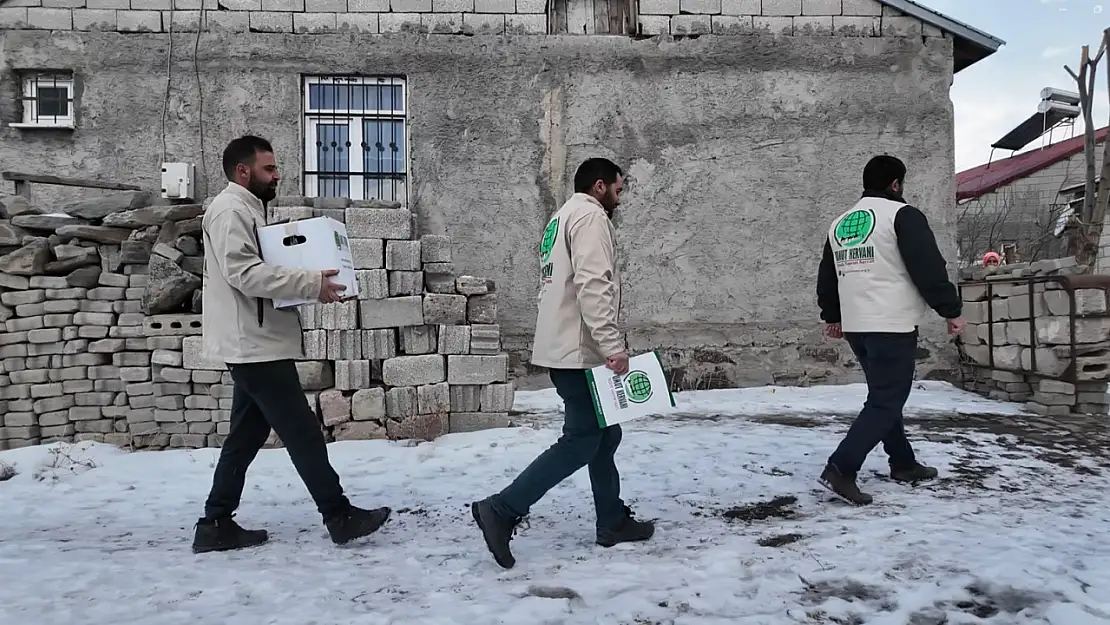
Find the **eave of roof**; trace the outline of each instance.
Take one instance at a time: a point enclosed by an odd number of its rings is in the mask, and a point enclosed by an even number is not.
[[[983,31],[919,4],[913,0],[878,0],[880,3],[934,26],[951,35],[954,40],[954,72],[958,72],[996,52],[1006,42]]]

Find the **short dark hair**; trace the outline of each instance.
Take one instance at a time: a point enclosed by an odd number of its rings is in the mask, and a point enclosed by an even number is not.
[[[602,158],[590,158],[583,162],[576,171],[574,179],[574,190],[578,193],[587,193],[597,180],[601,180],[608,185],[614,184],[619,176],[623,173],[620,167],[608,159]]]
[[[895,181],[903,184],[907,170],[905,164],[896,157],[884,154],[873,157],[866,165],[863,172],[863,184],[865,190],[885,190]]]
[[[273,153],[273,147],[267,140],[253,135],[245,135],[231,141],[224,150],[222,158],[223,170],[228,180],[233,181],[237,165],[242,164],[251,165],[254,161],[256,154],[260,152],[267,153]]]

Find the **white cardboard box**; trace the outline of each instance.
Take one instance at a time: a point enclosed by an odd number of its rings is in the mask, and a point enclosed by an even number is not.
[[[590,387],[599,424],[602,428],[650,415],[661,415],[672,411],[676,405],[659,358],[655,352],[648,352],[629,358],[629,372],[622,376],[614,373],[603,365],[587,371],[587,379]]]
[[[319,217],[267,226],[258,229],[259,244],[264,262],[281,267],[321,271],[335,268],[340,272],[329,280],[347,286],[343,294],[345,298],[354,298],[359,294],[351,249],[344,224],[328,217]],[[274,300],[274,307],[281,308],[316,302],[316,297],[297,300]]]

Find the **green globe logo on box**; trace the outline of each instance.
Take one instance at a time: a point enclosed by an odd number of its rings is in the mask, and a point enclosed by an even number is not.
[[[869,210],[856,210],[842,217],[834,229],[834,235],[840,245],[847,248],[858,246],[866,242],[874,231],[875,225],[875,217],[873,212]]]
[[[623,382],[628,400],[634,403],[643,403],[649,400],[653,393],[651,381],[648,375],[642,371],[636,370],[627,374]]]

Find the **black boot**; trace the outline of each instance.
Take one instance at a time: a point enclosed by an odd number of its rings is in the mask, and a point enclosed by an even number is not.
[[[915,462],[912,466],[901,468],[896,468],[891,465],[890,475],[892,479],[896,481],[909,483],[937,478],[938,474],[937,469],[920,464]]]
[[[268,541],[268,532],[264,530],[247,530],[238,525],[231,516],[214,519],[203,518],[199,519],[195,527],[195,534],[192,546],[193,552],[197,554],[209,552],[234,550],[258,546]]]
[[[850,503],[857,505],[868,505],[874,500],[871,495],[864,493],[858,488],[855,478],[842,475],[833,465],[828,464],[820,476],[820,483],[825,487]]]
[[[472,517],[482,533],[488,549],[493,556],[498,565],[506,569],[512,568],[515,564],[515,559],[509,548],[509,543],[515,534],[516,528],[522,521],[522,517],[511,519],[506,518],[498,514],[493,508],[489,498],[471,504]]]
[[[383,507],[372,510],[365,510],[351,505],[347,510],[326,520],[325,525],[333,542],[339,545],[367,536],[377,531],[388,519],[391,513],[391,508]]]
[[[610,529],[597,529],[596,544],[605,547],[611,547],[621,543],[647,541],[654,535],[654,524],[649,521],[643,521],[635,519],[630,507],[624,506],[625,517],[617,527]]]

